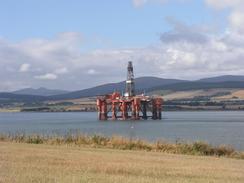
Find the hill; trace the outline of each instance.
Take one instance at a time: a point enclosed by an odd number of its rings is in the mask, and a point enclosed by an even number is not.
[[[136,78],[135,82],[137,93],[143,93],[144,91],[150,94],[159,93],[161,94],[163,92],[156,92],[159,91],[168,91],[172,92],[183,91],[199,90],[220,89],[226,88],[231,89],[244,89],[244,76],[220,76],[218,77],[210,78],[206,78],[195,81],[191,81],[172,79],[166,79],[154,77],[144,77]],[[81,98],[107,94],[116,91],[123,92],[125,88],[125,81],[115,83],[111,83],[98,86],[82,90],[72,92],[64,93],[67,91],[57,90],[51,90],[43,88],[35,89],[28,89],[17,91],[13,93],[0,93],[0,102],[2,103],[7,101],[18,102],[25,102],[51,100],[58,100],[77,99]],[[53,93],[55,95],[50,95]],[[62,94],[55,94],[60,93]]]
[[[163,86],[154,87],[150,89],[150,91],[163,90],[183,91],[190,90],[205,89],[222,88],[232,88],[230,89],[237,88],[244,88],[244,81],[234,81],[216,82],[209,82],[195,81],[193,82],[185,82],[173,84],[171,84]]]
[[[36,102],[43,101],[47,98],[43,96],[28,95],[24,95],[9,93],[3,92],[1,93],[0,94],[0,105],[1,103],[18,102]]]
[[[49,99],[57,100],[64,99],[74,99],[84,97],[88,97],[93,96],[102,95],[114,92],[115,91],[124,92],[125,86],[125,81],[122,82],[106,84],[78,91],[72,92],[66,94],[53,96],[50,96]],[[188,81],[173,79],[165,79],[154,77],[141,77],[135,79],[136,90],[140,93],[145,91],[146,92],[151,90],[151,88],[158,87],[162,87],[171,84],[184,83],[188,82]]]
[[[57,90],[49,89],[42,87],[35,89],[31,88],[27,88],[19,90],[12,92],[14,94],[29,95],[45,96],[59,95],[62,94],[68,93],[68,91],[61,90]]]
[[[166,90],[181,91],[203,89],[224,88],[228,88],[232,89],[237,88],[244,88],[244,76],[239,76],[226,75],[217,77],[209,78],[204,78],[199,80],[193,81],[182,80],[172,79],[166,79],[155,77],[144,77],[136,78],[135,81],[136,85],[136,89],[138,93],[155,91],[156,90]],[[78,98],[82,96],[84,97],[86,96],[90,96],[101,95],[113,92],[114,91],[120,91],[120,92],[124,91],[125,85],[125,81],[122,82],[107,84],[87,89],[74,92],[67,94],[56,96],[54,97],[61,98]]]
[[[197,81],[204,82],[212,82],[210,83],[215,82],[224,82],[235,81],[244,82],[244,76],[232,75],[225,75],[221,76],[214,77],[208,78],[204,78]]]

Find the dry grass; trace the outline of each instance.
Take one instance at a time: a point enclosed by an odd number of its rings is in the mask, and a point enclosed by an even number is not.
[[[0,108],[0,112],[20,112],[20,108]]]
[[[229,100],[234,98],[235,97],[236,97],[241,100],[243,100],[244,98],[244,90],[235,90],[229,95],[227,95],[218,97],[214,97],[214,100]]]
[[[134,151],[125,151],[110,149],[95,148],[61,145],[30,144],[7,142],[0,142],[0,182],[9,183],[47,182],[70,183],[74,182],[107,183],[135,183],[184,182],[195,182],[203,183],[210,182],[222,183],[225,182],[244,182],[244,164],[243,160],[239,160],[227,158],[206,157],[178,155],[168,154],[156,152]]]
[[[164,95],[164,100],[180,99],[185,98],[192,98],[196,96],[198,96],[202,94],[202,90],[195,90],[193,91],[182,91],[176,92],[166,95]]]
[[[210,96],[215,95],[221,92],[229,92],[234,93],[238,91],[235,89],[224,89],[218,88],[220,89],[214,89],[202,90],[198,90],[182,91],[177,91],[163,96],[164,100],[168,100],[183,99],[191,99],[195,97],[204,96]],[[217,99],[218,97],[214,97],[212,98]],[[219,97],[220,99],[223,96]],[[224,95],[223,97],[225,97]]]
[[[93,98],[83,98],[75,99],[63,100],[49,101],[46,103],[52,104],[56,104],[64,102],[71,102],[75,104],[82,105],[96,105],[96,99],[95,97]]]

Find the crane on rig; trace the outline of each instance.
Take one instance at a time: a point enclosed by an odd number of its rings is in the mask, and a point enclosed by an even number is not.
[[[128,62],[127,73],[126,87],[126,91],[124,95],[126,97],[130,97],[135,96],[135,86],[134,77],[133,68],[132,61],[130,61]]]

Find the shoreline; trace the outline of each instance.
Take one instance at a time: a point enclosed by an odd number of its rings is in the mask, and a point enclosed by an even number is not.
[[[89,111],[80,110],[68,111],[23,111],[20,109],[0,109],[0,113],[80,113],[85,113],[98,112],[93,110]],[[162,113],[165,112],[232,112],[230,111],[236,112],[238,111],[243,113],[244,109],[226,109],[222,110],[214,109],[183,109],[181,110],[163,110]]]
[[[38,135],[34,134],[30,135],[24,134],[19,134],[0,134],[0,142],[10,142],[30,144],[36,144],[59,145],[64,145],[82,147],[100,148],[105,149],[128,150],[134,151],[135,150],[151,152],[159,152],[173,154],[204,156],[223,157],[239,159],[244,160],[244,151],[238,151],[231,147],[226,145],[213,146],[205,142],[199,141],[194,142],[190,143],[179,141],[174,142],[176,143],[171,143],[163,140],[159,140],[155,142],[149,142],[144,140],[136,139],[130,139],[123,137],[118,136],[108,137],[97,135],[87,136],[89,135],[76,134],[54,135]]]

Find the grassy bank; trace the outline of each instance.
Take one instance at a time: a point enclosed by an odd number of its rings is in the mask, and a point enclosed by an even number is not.
[[[101,183],[158,183],[162,182],[167,183],[173,183],[177,182],[184,183],[204,183],[208,182],[219,183],[227,182],[236,183],[240,183],[244,182],[244,164],[242,160],[227,158],[223,158],[183,155],[170,154],[158,152],[152,152],[109,149],[72,146],[62,145],[33,144],[9,142],[0,142],[0,182],[9,183],[27,183],[31,182],[48,183],[77,183],[75,182]]]
[[[13,112],[20,112],[20,108],[0,108],[0,112],[3,113],[7,113],[10,112],[8,113]]]
[[[126,150],[138,150],[158,152],[162,152],[176,154],[196,155],[213,156],[221,157],[221,156],[233,158],[244,159],[244,152],[240,152],[236,151],[232,148],[224,145],[218,146],[213,146],[209,144],[203,142],[183,143],[182,142],[170,143],[163,141],[159,141],[152,143],[140,140],[130,140],[126,138],[120,137],[107,137],[96,135],[91,136],[87,136],[79,134],[69,134],[62,136],[45,136],[37,135],[15,134],[11,134],[7,135],[0,135],[0,141],[13,142],[23,143],[38,144],[60,145],[79,146],[98,148],[104,148]]]

